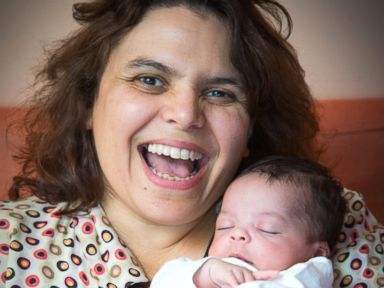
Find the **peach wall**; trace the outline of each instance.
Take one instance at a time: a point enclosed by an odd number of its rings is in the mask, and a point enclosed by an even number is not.
[[[325,144],[326,150],[321,161],[332,169],[333,173],[340,179],[346,187],[363,193],[369,208],[380,221],[384,223],[384,178],[381,174],[384,170],[384,97],[375,99],[350,99],[324,100],[319,103],[318,107],[321,118],[321,132],[318,138]],[[1,161],[0,170],[0,198],[4,197],[6,189],[9,185],[11,178],[17,172],[17,166],[12,160],[10,155],[14,150],[15,143],[20,143],[20,137],[5,138],[6,125],[14,119],[20,118],[24,111],[17,112],[9,108],[0,108],[0,157]]]
[[[384,34],[381,30],[384,26],[384,18],[381,14],[384,10],[384,0],[326,0],[316,1],[294,0],[279,0],[286,6],[292,17],[294,26],[290,41],[298,52],[300,60],[306,73],[306,78],[315,96],[322,99],[337,98],[384,97],[384,67],[382,57],[384,49]],[[55,40],[61,39],[79,26],[71,18],[73,3],[81,0],[54,1],[50,0],[9,0],[0,2],[0,37],[1,41],[0,50],[0,85],[1,89],[0,105],[14,105],[19,103],[23,100],[26,88],[32,81],[32,75],[33,69],[42,59],[43,48]]]

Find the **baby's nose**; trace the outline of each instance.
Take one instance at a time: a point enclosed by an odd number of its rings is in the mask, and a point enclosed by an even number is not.
[[[239,228],[235,229],[234,230],[230,237],[232,241],[247,241],[251,238],[250,237],[248,233],[245,229]]]

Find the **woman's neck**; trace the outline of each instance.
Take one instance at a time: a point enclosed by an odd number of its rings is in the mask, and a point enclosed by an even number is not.
[[[158,225],[144,221],[138,218],[122,206],[116,208],[116,202],[107,198],[102,204],[106,214],[119,236],[125,243],[141,264],[147,276],[151,279],[165,261],[180,257],[188,257],[196,259],[203,257],[211,239],[214,231],[216,214],[213,208],[202,217],[195,221],[184,225],[170,226]]]

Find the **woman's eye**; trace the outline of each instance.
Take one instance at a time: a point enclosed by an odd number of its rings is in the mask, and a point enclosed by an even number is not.
[[[205,93],[205,95],[209,102],[220,104],[229,104],[235,101],[236,100],[236,96],[231,92],[222,90],[210,90]]]
[[[152,94],[156,94],[154,95],[160,94],[166,91],[167,87],[167,83],[161,77],[149,75],[139,75],[137,76],[126,80],[131,83],[132,83],[135,88],[145,93]]]
[[[163,84],[161,80],[155,77],[149,76],[141,76],[137,78],[137,80],[147,85],[154,86],[162,86]]]
[[[207,94],[208,96],[213,97],[228,97],[230,96],[229,93],[223,91],[217,90],[212,90],[214,91],[209,91]]]

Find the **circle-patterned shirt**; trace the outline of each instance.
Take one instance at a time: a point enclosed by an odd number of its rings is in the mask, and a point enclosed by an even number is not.
[[[6,201],[0,202],[0,287],[122,287],[128,287],[134,283],[147,281],[146,277],[135,259],[113,229],[100,206],[96,206],[88,211],[71,216],[58,216],[55,212],[59,211],[66,203],[55,205],[49,204],[33,196],[26,199],[14,202]],[[368,211],[360,194],[346,189],[344,195],[348,205],[344,226],[332,260],[335,274],[334,287],[372,288],[377,287],[384,287],[384,228]]]
[[[332,259],[333,261],[335,279],[333,286],[338,287],[369,288],[384,287],[384,226],[377,221],[367,208],[362,197],[359,193],[345,189],[343,195],[347,204],[347,210],[342,231],[339,236],[334,255]]]
[[[135,259],[113,229],[100,206],[91,209],[87,212],[79,213],[73,216],[60,216],[55,213],[66,204],[52,205],[33,196],[29,198],[14,202],[6,201],[0,202],[0,287],[109,287],[128,287],[131,283],[148,281]]]

